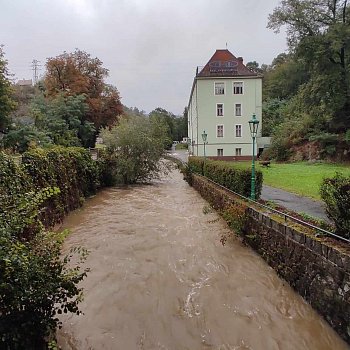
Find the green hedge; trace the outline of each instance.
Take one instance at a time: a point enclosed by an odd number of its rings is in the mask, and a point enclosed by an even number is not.
[[[68,212],[77,208],[81,205],[85,197],[95,193],[98,186],[100,186],[100,172],[99,163],[92,160],[88,151],[82,148],[77,148],[53,147],[55,148],[45,149],[37,148],[24,153],[22,156],[22,161],[20,165],[16,165],[12,158],[3,153],[0,153],[0,199],[1,203],[0,216],[5,220],[11,220],[11,208],[20,205],[20,199],[25,193],[36,192],[46,188],[59,188],[59,193],[43,202],[43,207],[40,212],[39,217],[46,227],[52,226],[56,223],[61,221]]]
[[[83,197],[94,193],[99,182],[98,164],[93,161],[86,150],[73,148],[53,148],[48,150],[36,149],[25,153],[21,164],[16,164],[12,157],[0,152],[0,326],[0,349],[26,349],[31,350],[44,348],[45,338],[53,334],[59,324],[57,315],[63,312],[79,313],[78,305],[82,299],[82,290],[77,284],[86,277],[87,270],[80,267],[86,256],[86,250],[76,247],[65,257],[61,258],[61,246],[67,232],[59,233],[45,231],[44,226],[51,226],[63,217],[66,212],[79,206]],[[72,256],[75,258],[69,263]]]
[[[333,178],[327,178],[323,180],[320,191],[321,197],[325,203],[326,207],[326,212],[329,219],[334,223],[336,230],[337,234],[346,238],[350,238],[350,176],[346,177],[340,174],[336,174]]]
[[[251,187],[251,170],[245,169],[235,169],[233,163],[222,161],[205,160],[201,157],[190,157],[188,162],[189,170],[198,174],[203,175],[221,185],[246,197],[250,197]],[[256,176],[255,189],[256,199],[260,198],[263,180],[263,176],[262,172],[256,170]]]

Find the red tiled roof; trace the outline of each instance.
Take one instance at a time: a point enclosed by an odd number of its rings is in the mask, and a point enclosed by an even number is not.
[[[243,63],[243,59],[240,57],[236,58],[230,51],[226,49],[217,50],[205,66],[198,72],[197,77],[214,77],[223,76],[221,77],[230,76],[256,76],[257,74],[249,70]]]

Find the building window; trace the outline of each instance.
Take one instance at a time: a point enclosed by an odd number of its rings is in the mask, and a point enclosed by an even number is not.
[[[235,151],[235,155],[237,156],[241,156],[241,153],[242,149],[240,148],[236,148]]]
[[[235,104],[235,116],[242,116],[242,104]]]
[[[235,136],[238,137],[242,137],[242,125],[235,125]]]
[[[224,126],[222,125],[217,125],[217,137],[223,137],[224,135]]]
[[[217,116],[223,116],[224,114],[224,105],[222,104],[217,104],[216,107],[217,112]]]
[[[223,149],[217,149],[217,156],[223,156]]]
[[[233,82],[233,94],[243,94],[243,82]]]
[[[225,83],[223,82],[216,82],[215,85],[215,95],[224,95],[225,93]]]

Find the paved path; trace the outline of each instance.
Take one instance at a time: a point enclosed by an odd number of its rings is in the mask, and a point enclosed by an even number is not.
[[[310,216],[324,220],[327,220],[327,218],[324,207],[322,202],[288,192],[280,189],[265,185],[263,185],[261,197],[262,199],[272,201],[281,206],[298,213],[304,213]],[[184,150],[178,150],[176,151],[173,149],[171,154],[175,157],[183,161],[187,162],[188,152]]]
[[[261,198],[265,200],[269,200],[275,202],[275,203],[295,212],[308,214],[310,216],[324,220],[327,220],[327,218],[324,207],[323,202],[315,200],[288,192],[280,189],[265,185],[263,185],[261,196]]]

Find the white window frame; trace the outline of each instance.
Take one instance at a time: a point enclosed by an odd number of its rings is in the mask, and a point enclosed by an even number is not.
[[[234,106],[234,115],[238,117],[242,117],[243,115],[243,107],[242,103],[235,103]],[[241,114],[239,115],[237,115],[236,110],[236,106],[239,105],[241,106]]]
[[[242,148],[235,148],[235,156],[241,156],[242,154]],[[236,151],[240,150],[239,153],[241,154],[237,154],[238,152]]]
[[[219,117],[224,117],[224,103],[216,103],[216,116]],[[218,115],[218,105],[222,105],[222,115]]]
[[[233,95],[237,95],[241,96],[244,95],[244,81],[233,81],[232,86],[232,93]],[[235,94],[235,83],[242,83],[242,93],[240,94]]]
[[[223,81],[216,81],[218,82],[214,82],[214,95],[217,96],[221,96],[226,95],[226,83]],[[216,84],[224,84],[224,93],[222,94],[217,94],[216,91]]]
[[[235,132],[235,137],[239,138],[243,137],[243,133],[242,124],[235,124],[235,130],[234,128]],[[240,126],[241,134],[240,136],[237,136],[237,126]]]
[[[224,138],[224,124],[217,124],[216,127],[216,138],[220,139]],[[222,136],[218,136],[218,127],[221,126],[222,126]]]
[[[217,149],[217,156],[224,156],[224,153],[222,147],[221,149]],[[222,152],[219,152],[220,151]],[[222,154],[219,154],[220,153]]]

